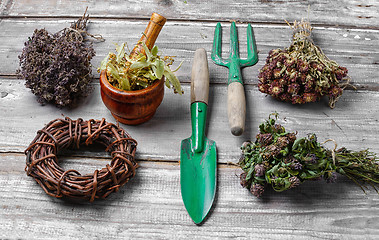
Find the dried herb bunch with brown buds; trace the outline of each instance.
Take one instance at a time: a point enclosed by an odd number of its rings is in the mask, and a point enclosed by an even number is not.
[[[359,185],[362,189],[366,188],[365,184],[370,184],[376,191],[375,184],[379,184],[379,159],[372,153],[367,150],[359,151],[350,151],[345,148],[329,150],[325,148],[318,142],[315,134],[310,134],[306,137],[301,138],[297,138],[295,132],[286,132],[285,128],[276,122],[278,114],[271,114],[267,120],[259,126],[260,133],[256,135],[255,143],[250,141],[243,143],[241,148],[243,154],[239,162],[240,166],[244,172],[240,175],[241,185],[249,189],[251,193],[257,197],[261,196],[266,188],[270,186],[276,191],[281,192],[295,187],[307,180],[318,180],[323,178],[329,183],[335,182],[337,177],[337,173],[344,175]]]
[[[350,79],[347,74],[348,70],[344,67],[339,66],[336,62],[329,59],[318,46],[315,45],[311,37],[312,28],[310,23],[302,20],[301,22],[296,22],[291,27],[293,30],[293,36],[292,43],[288,48],[282,49],[274,49],[270,51],[265,64],[260,71],[258,76],[259,80],[258,87],[262,93],[266,93],[281,101],[290,102],[293,104],[301,104],[318,101],[325,95],[329,97],[329,107],[334,108],[338,98],[342,95],[343,91],[349,84]]]
[[[26,80],[25,85],[28,88],[38,97],[37,101],[43,104],[50,102],[59,107],[71,106],[81,97],[88,95],[91,89],[89,86],[91,79],[91,66],[90,62],[95,53],[91,43],[84,42],[86,36],[90,36],[99,39],[103,38],[94,36],[86,32],[87,22],[89,16],[85,14],[79,20],[71,24],[71,26],[53,34],[44,29],[36,29],[31,37],[24,45],[22,53],[19,57],[20,70],[17,71],[19,77]]]

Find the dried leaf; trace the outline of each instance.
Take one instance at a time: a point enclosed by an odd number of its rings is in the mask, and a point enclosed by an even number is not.
[[[117,48],[116,49],[117,54],[118,52],[117,57],[116,59],[117,63],[121,64],[122,61],[125,55],[125,43],[124,43],[120,46],[116,44]]]
[[[152,55],[156,57],[157,57],[158,51],[158,47],[156,46],[154,46],[151,51]]]

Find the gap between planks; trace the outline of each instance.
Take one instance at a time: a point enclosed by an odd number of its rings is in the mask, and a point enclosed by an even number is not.
[[[154,159],[148,158],[144,159],[140,158],[135,158],[136,162],[140,164],[140,163],[145,164],[156,164],[166,166],[179,166],[180,164],[180,160],[174,160]],[[88,159],[89,159],[101,162],[108,162],[112,159],[109,156],[109,158],[98,156],[87,156],[78,154],[76,155],[69,155],[63,154],[65,155],[58,155],[58,161],[60,157],[61,157],[65,159],[69,158],[73,160]],[[18,152],[12,151],[8,151],[10,152],[0,152],[0,158],[5,157],[23,157],[26,155],[25,154]],[[231,162],[218,162],[217,165],[218,168],[226,168],[235,169],[240,168],[235,163]],[[80,149],[78,152],[80,153]]]
[[[189,19],[169,18],[165,18],[170,22],[175,24],[175,22],[180,23],[217,23],[219,22],[224,24],[234,22],[238,24],[251,24],[258,25],[281,26],[289,26],[286,22],[282,20],[278,21],[264,22],[266,21],[251,21],[231,20],[227,20],[219,19],[221,20],[203,19]],[[40,16],[34,15],[36,16],[0,16],[0,23],[2,19],[3,20],[13,19],[17,20],[21,19],[26,21],[47,20],[76,20],[82,16]],[[345,24],[335,24],[315,23],[311,22],[313,28],[337,28],[343,30],[379,30],[379,27],[375,26],[360,26]],[[118,21],[129,21],[134,22],[145,21],[149,21],[150,17],[143,17],[139,18],[133,17],[100,17],[102,16],[92,17],[90,16],[89,20]]]
[[[352,84],[352,86],[347,86],[345,91],[348,90],[354,90],[354,91],[358,90],[367,91],[371,91],[375,92],[379,91],[379,85],[372,85],[364,84],[358,83],[360,84]],[[6,80],[13,80],[18,81],[20,80],[17,76],[16,74],[0,74],[0,78],[2,78]],[[91,83],[93,86],[99,85],[98,78],[94,77],[93,76]],[[247,82],[243,84],[245,85],[257,87],[259,83],[255,83]],[[191,83],[190,81],[186,80],[182,80],[179,82],[183,85],[186,85]],[[220,85],[224,85],[227,83],[217,82],[213,82],[215,83],[210,83],[210,85],[216,85],[214,86]],[[25,79],[20,79],[23,80]]]

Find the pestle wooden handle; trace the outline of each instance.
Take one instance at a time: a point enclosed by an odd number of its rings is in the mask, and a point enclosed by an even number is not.
[[[149,50],[150,49],[154,46],[156,40],[162,28],[166,22],[166,18],[156,13],[153,13],[150,19],[149,23],[144,32],[144,33],[140,39],[137,44],[133,49],[130,54],[131,59],[132,58],[136,56],[140,53],[144,53],[144,51],[142,46],[143,45],[139,43],[144,41]]]
[[[238,82],[233,82],[228,85],[228,116],[230,128],[233,135],[238,136],[242,134],[244,130],[245,125],[246,107],[246,102],[244,88],[242,84]]]
[[[209,73],[207,55],[206,50],[202,48],[195,50],[195,53],[192,67],[191,78],[191,103],[196,102],[203,102],[208,105],[209,89]]]

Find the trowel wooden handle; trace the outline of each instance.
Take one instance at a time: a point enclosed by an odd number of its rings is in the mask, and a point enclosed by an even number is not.
[[[132,51],[130,55],[131,58],[139,54],[140,53],[144,53],[144,51],[140,42],[145,42],[146,46],[150,49],[154,46],[156,40],[160,32],[166,21],[166,18],[156,13],[153,13],[151,17],[148,25],[145,30],[143,35],[140,39],[137,44]]]
[[[243,85],[241,83],[237,82],[233,82],[228,85],[228,116],[230,128],[233,135],[238,136],[242,134],[244,130],[245,126],[246,106],[245,94]]]
[[[191,103],[196,102],[203,102],[207,104],[208,104],[209,88],[209,73],[207,55],[206,50],[202,48],[196,50],[193,61],[191,76]]]

